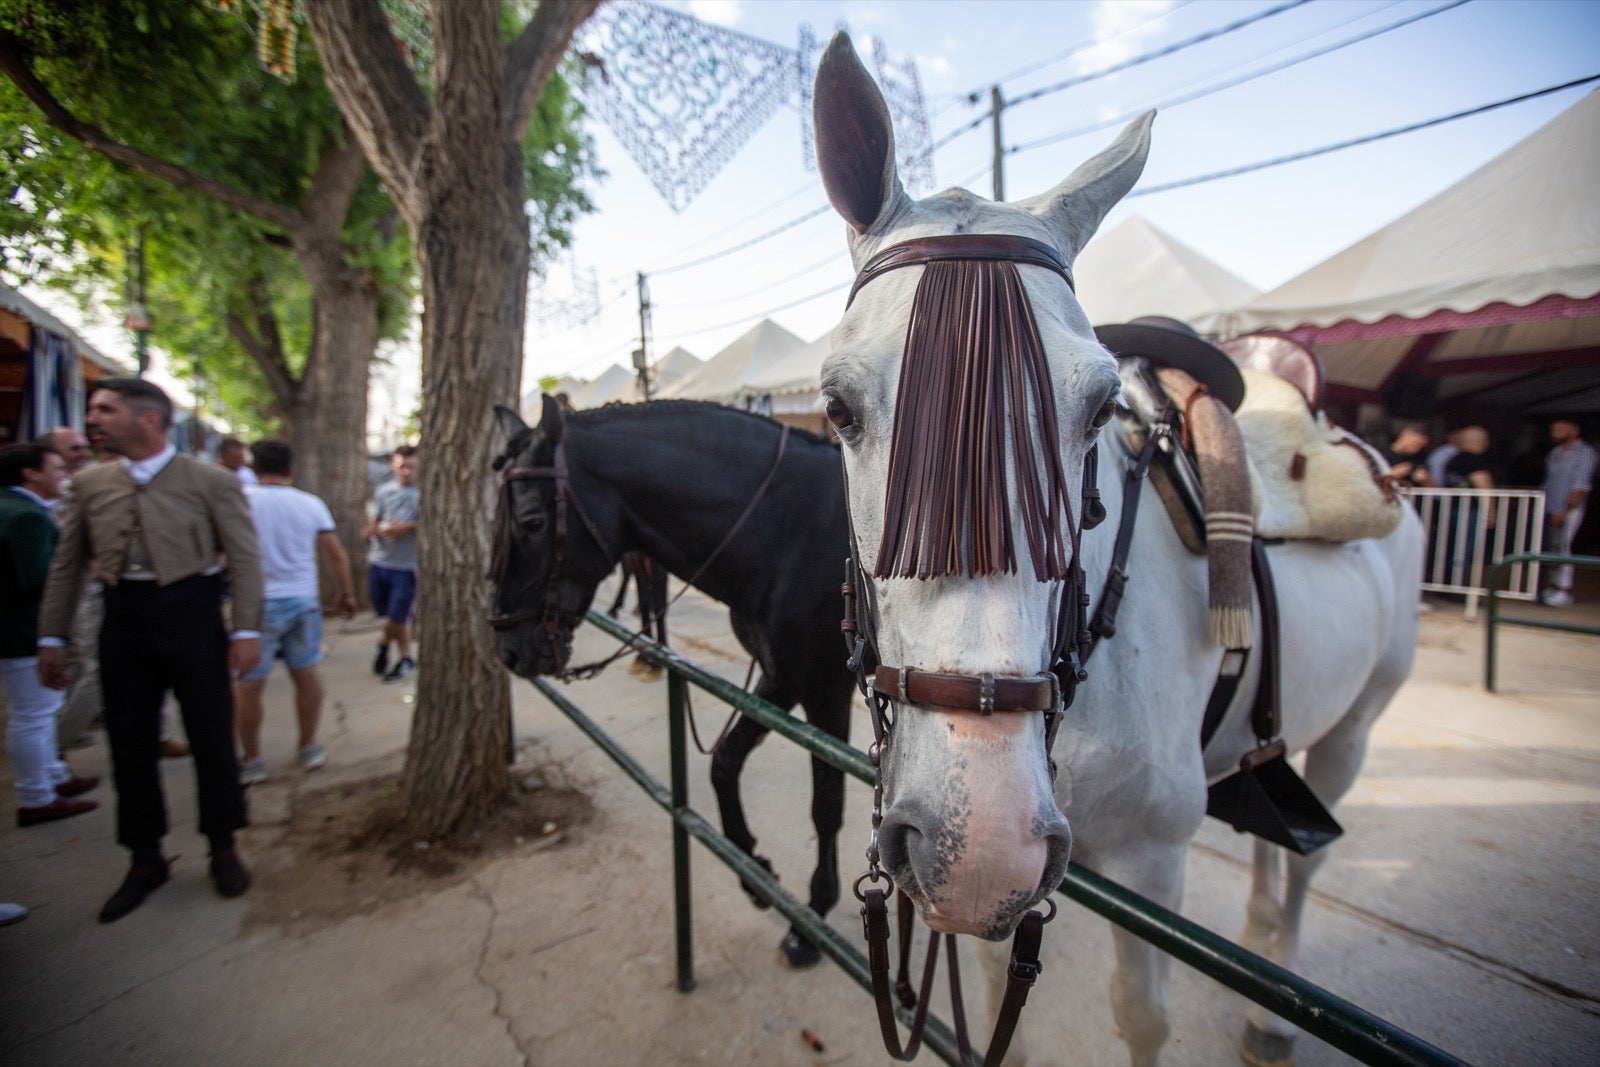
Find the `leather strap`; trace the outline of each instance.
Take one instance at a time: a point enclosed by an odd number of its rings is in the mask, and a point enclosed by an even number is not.
[[[876,692],[899,702],[963,710],[975,710],[985,715],[1000,712],[1048,711],[1055,707],[1057,682],[1055,676],[1047,672],[1033,676],[958,675],[929,672],[907,667],[878,666],[874,676],[874,688]]]
[[[920,265],[935,261],[1005,261],[1042,267],[1060,275],[1071,288],[1075,288],[1068,263],[1053,247],[1032,239],[1013,235],[978,234],[956,234],[915,239],[891,246],[872,257],[857,275],[847,301],[847,308],[861,288],[884,273],[904,267]]]

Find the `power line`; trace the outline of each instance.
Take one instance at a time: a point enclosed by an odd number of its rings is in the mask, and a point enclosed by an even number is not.
[[[1122,124],[1152,108],[1159,109],[1172,108],[1327,55],[1347,47],[1363,42],[1461,6],[1469,0],[1454,0],[1444,5],[1312,51],[1211,86],[1127,111],[1121,115],[1019,144],[1006,149],[1006,155],[1014,155]]]
[[[748,248],[771,238],[821,215],[830,210],[831,205],[824,204],[808,212],[779,226],[734,245],[692,260],[647,272],[653,278],[698,266]]]
[[[839,261],[841,253],[836,251],[802,268],[753,289],[740,293],[712,300],[681,303],[656,301],[653,306],[658,310],[678,311],[718,306],[744,299],[811,273],[824,266],[835,264]]]
[[[1007,102],[1007,107],[1015,106],[1141,65],[1224,35],[1300,6],[1310,0],[1290,0],[1288,2],[1224,26],[1209,30],[1190,38],[1132,58],[1125,62],[1062,81],[1054,85],[1032,91]]]
[[[1134,57],[1126,62],[1083,75],[1005,103],[1005,109],[1049,93],[1109,75],[1235,31],[1309,2],[1309,0],[1290,0],[1288,2],[1142,55]],[[830,206],[824,204],[799,217],[739,243],[695,259],[646,272],[653,277],[699,266],[758,244],[827,212]],[[990,115],[984,114],[964,124],[935,142],[926,152],[931,155],[965,133],[977,128],[989,120]]]
[[[1181,0],[1172,7],[1166,9],[1131,27],[1102,41],[1095,41],[1072,48],[1001,76],[995,81],[1003,83],[1020,78],[1078,54],[1092,50],[1110,42],[1134,33],[1166,18],[1178,10],[1194,2],[1194,0]],[[970,103],[976,103],[980,97],[979,93],[964,94],[963,99]]]
[[[673,331],[671,335],[677,338],[690,337],[767,318],[776,313],[793,308],[831,294],[846,290],[853,283],[853,279],[813,293],[801,298],[756,314],[741,317],[711,326],[704,327],[689,331]]]
[[[1283,156],[1137,190],[1128,194],[1128,198],[1151,195],[1277,166],[1417,131],[1551,94],[1600,80],[1599,73],[1558,85],[1401,127]]]

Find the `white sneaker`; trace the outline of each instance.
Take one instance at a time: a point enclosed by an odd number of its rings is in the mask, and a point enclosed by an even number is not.
[[[1557,588],[1547,589],[1541,598],[1543,603],[1548,606],[1560,607],[1571,606],[1574,602],[1572,594],[1568,591]]]
[[[268,780],[269,776],[264,759],[258,758],[244,762],[240,769],[240,785],[247,786],[263,783]]]
[[[325,766],[327,758],[326,751],[323,745],[314,743],[299,750],[298,756],[301,767],[308,772]]]

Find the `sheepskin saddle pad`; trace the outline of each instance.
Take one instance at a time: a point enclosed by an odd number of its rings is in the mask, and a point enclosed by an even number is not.
[[[1322,411],[1313,411],[1301,390],[1283,378],[1244,366],[1245,397],[1235,415],[1249,457],[1256,536],[1269,539],[1343,541],[1384,537],[1398,526],[1405,506],[1386,472],[1387,465],[1376,451],[1352,434],[1330,422]]]

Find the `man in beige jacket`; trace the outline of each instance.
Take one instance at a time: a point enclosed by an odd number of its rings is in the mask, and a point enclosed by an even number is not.
[[[166,437],[172,421],[172,403],[159,388],[141,379],[106,378],[91,393],[87,423],[91,443],[122,458],[85,470],[75,479],[39,613],[39,674],[46,686],[67,687],[66,649],[84,576],[91,563],[106,583],[104,620],[99,643],[105,721],[118,797],[117,840],[132,851],[130,872],[100,912],[101,922],[115,921],[135,909],[170,873],[160,845],[168,827],[159,769],[159,710],[169,690],[179,705],[196,767],[200,830],[210,839],[210,875],[219,894],[236,897],[247,890],[250,878],[234,848],[234,831],[247,823],[235,752],[231,677],[251,669],[259,659],[263,593],[260,557],[250,511],[237,479],[225,470],[176,453]],[[222,627],[222,570],[231,578],[233,634]]]

